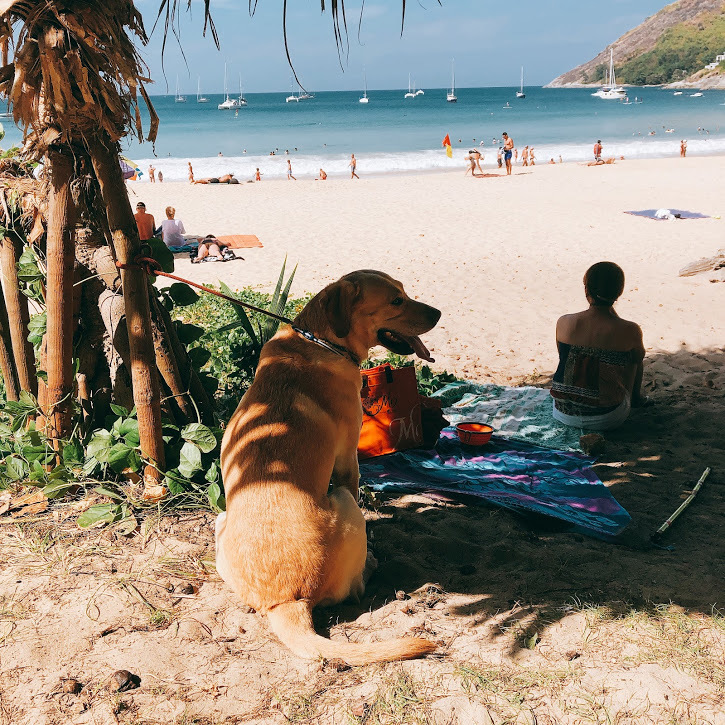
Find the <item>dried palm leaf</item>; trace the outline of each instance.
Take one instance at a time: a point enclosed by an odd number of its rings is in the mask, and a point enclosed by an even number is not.
[[[152,118],[146,139],[155,140],[159,121],[143,85],[149,82],[147,69],[137,52],[129,35],[133,35],[144,44],[148,42],[141,16],[129,0],[0,0],[0,50],[5,65],[0,70],[0,93],[10,100],[15,121],[30,135],[38,136],[50,128],[56,128],[63,143],[102,129],[115,142],[132,130],[143,141],[139,102],[140,94]],[[14,48],[11,64],[6,62],[10,46]],[[48,139],[35,149],[40,154]]]

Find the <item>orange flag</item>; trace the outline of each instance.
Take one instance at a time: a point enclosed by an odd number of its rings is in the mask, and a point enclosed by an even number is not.
[[[451,142],[449,136],[449,134],[446,134],[445,138],[443,140],[442,144],[444,147],[451,146]]]
[[[449,134],[446,134],[445,138],[443,140],[442,144],[445,148],[446,150],[446,154],[448,158],[452,158],[452,148],[449,136]]]

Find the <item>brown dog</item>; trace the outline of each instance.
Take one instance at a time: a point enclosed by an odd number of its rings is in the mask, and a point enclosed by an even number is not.
[[[294,321],[294,325],[331,344],[332,350],[305,338],[286,325],[263,348],[254,382],[242,399],[225,432],[220,455],[228,509],[218,517],[216,527],[217,571],[247,605],[268,616],[272,630],[299,657],[341,658],[352,665],[415,658],[435,650],[435,644],[425,639],[398,639],[369,644],[335,642],[315,634],[310,611],[318,604],[331,604],[363,595],[367,544],[364,518],[357,504],[359,473],[356,451],[362,422],[360,362],[366,358],[370,348],[380,343],[396,353],[431,357],[417,336],[433,328],[441,315],[437,309],[408,298],[401,284],[382,272],[366,270],[350,273],[317,294]]]

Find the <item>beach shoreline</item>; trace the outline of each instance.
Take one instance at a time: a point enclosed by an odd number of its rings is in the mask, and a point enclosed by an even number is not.
[[[234,186],[201,186],[182,183],[130,185],[132,203],[142,199],[159,224],[165,207],[171,203],[190,234],[257,234],[265,247],[238,251],[244,262],[193,265],[183,257],[177,260],[176,273],[199,282],[216,283],[221,279],[234,289],[249,285],[269,290],[275,282],[284,259],[299,266],[291,294],[313,293],[343,274],[358,268],[378,268],[402,280],[410,294],[443,310],[441,324],[426,337],[439,369],[445,368],[467,378],[509,383],[552,373],[555,367],[554,324],[559,315],[585,307],[581,278],[588,265],[606,259],[619,263],[628,280],[617,308],[621,316],[641,324],[648,352],[713,349],[722,345],[711,310],[725,307],[725,284],[711,284],[706,275],[678,278],[678,270],[698,258],[711,256],[723,245],[721,219],[656,221],[623,214],[629,210],[669,207],[698,211],[716,217],[725,211],[719,190],[725,180],[725,170],[719,157],[625,161],[593,168],[578,163],[515,167],[513,176],[464,177],[464,172],[380,176],[376,178],[284,181],[273,180]]]

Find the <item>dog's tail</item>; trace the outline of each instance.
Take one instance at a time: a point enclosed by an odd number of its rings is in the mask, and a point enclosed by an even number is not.
[[[433,642],[420,638],[412,638],[396,639],[367,644],[332,641],[317,634],[314,630],[309,602],[302,600],[279,604],[267,613],[272,630],[282,642],[299,657],[310,659],[321,657],[328,659],[338,658],[351,665],[362,665],[371,663],[413,659],[421,657],[435,650],[438,646]]]

